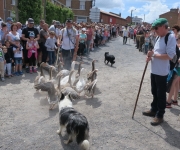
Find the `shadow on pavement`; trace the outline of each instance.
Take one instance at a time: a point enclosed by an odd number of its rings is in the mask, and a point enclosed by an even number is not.
[[[180,110],[179,110],[175,108],[171,108],[170,111],[170,113],[171,111],[174,115],[179,116],[180,112]]]

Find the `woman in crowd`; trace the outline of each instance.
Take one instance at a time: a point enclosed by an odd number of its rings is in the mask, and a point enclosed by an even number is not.
[[[16,46],[17,46],[14,39],[16,38],[20,38],[18,31],[17,33],[18,27],[16,23],[13,23],[11,26],[11,30],[7,36],[9,41],[11,45]]]
[[[179,89],[180,73],[180,58],[179,60],[179,64],[175,69],[176,76],[175,74],[171,87],[168,97],[166,104],[166,108],[170,108],[172,107],[171,104],[176,105],[178,105],[177,98],[178,93]],[[180,27],[178,25],[174,25],[172,28],[172,32],[173,31],[177,41],[177,44],[180,48],[180,34],[177,33],[180,31]],[[174,99],[171,98],[174,96]]]

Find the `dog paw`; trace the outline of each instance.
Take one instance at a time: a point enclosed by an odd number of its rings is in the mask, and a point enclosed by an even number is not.
[[[59,130],[57,130],[57,134],[60,135],[61,135],[61,131]]]

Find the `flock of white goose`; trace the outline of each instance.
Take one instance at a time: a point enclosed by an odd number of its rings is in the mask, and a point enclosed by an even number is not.
[[[58,102],[61,97],[62,92],[65,96],[68,95],[70,96],[71,100],[80,99],[81,96],[89,97],[93,98],[97,81],[97,73],[98,69],[95,69],[95,61],[97,60],[93,60],[92,63],[92,70],[87,74],[87,78],[84,78],[82,74],[85,70],[82,66],[83,62],[81,62],[73,61],[71,65],[71,70],[62,69],[63,66],[61,61],[57,66],[58,70],[58,72],[56,68],[57,67],[51,66],[45,63],[41,63],[40,68],[40,73],[35,79],[34,84],[34,88],[38,91],[40,90],[48,93],[47,97],[50,107],[49,109],[53,109],[54,107]],[[48,71],[49,75],[49,79],[46,78],[43,70],[44,70]],[[75,70],[75,64],[79,64],[78,70]]]

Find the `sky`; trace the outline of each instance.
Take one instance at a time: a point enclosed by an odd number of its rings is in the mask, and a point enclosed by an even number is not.
[[[131,9],[132,11],[132,15],[133,17],[136,16],[143,19],[143,21],[151,23],[158,18],[159,18],[159,15],[164,13],[170,11],[171,8],[176,8],[179,6],[180,9],[180,1],[176,0],[95,0],[95,7],[97,7],[101,10],[108,12],[121,13],[121,17],[124,18],[128,17],[126,16],[131,16]]]

